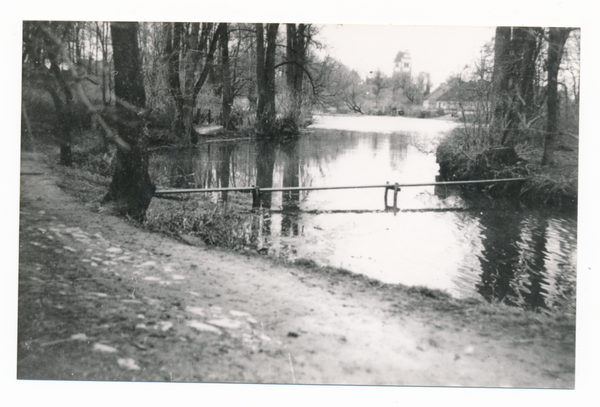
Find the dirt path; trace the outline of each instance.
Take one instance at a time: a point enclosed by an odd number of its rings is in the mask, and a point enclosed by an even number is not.
[[[39,156],[25,154],[22,158],[20,230],[18,378],[147,381],[421,385],[540,387],[574,387],[575,318],[544,316],[502,306],[493,307],[477,300],[458,301],[429,292],[382,285],[340,272],[287,266],[259,255],[244,255],[209,247],[194,247],[134,227],[123,219],[100,213],[68,196],[57,187],[60,177],[50,172]]]

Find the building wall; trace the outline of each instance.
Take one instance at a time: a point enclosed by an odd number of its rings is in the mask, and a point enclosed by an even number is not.
[[[399,60],[397,59],[394,63],[394,67],[393,72],[396,73],[408,73],[410,74],[412,70],[412,63],[410,55],[406,51]]]

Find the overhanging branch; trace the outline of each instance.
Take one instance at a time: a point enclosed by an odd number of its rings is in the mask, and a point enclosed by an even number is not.
[[[274,69],[276,69],[284,65],[291,64],[295,65],[301,68],[308,77],[313,91],[313,95],[316,95],[316,92],[314,83],[312,78],[310,74],[305,68],[305,67],[298,63],[294,61],[285,61],[275,65]]]

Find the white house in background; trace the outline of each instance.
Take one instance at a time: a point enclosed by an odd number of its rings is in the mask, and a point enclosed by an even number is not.
[[[406,73],[410,74],[412,70],[412,63],[410,53],[407,51],[399,51],[394,61],[394,65],[393,72],[394,74],[401,73]]]
[[[426,97],[423,102],[423,107],[426,109],[436,109],[438,108],[437,104],[437,100],[449,90],[451,87],[443,83]]]
[[[459,111],[472,112],[485,108],[485,105],[488,104],[487,108],[489,109],[489,102],[485,102],[481,95],[483,94],[485,86],[482,82],[470,81],[461,83],[451,87],[445,84],[441,85],[424,100],[423,107],[427,109],[442,109],[448,112],[454,113]]]

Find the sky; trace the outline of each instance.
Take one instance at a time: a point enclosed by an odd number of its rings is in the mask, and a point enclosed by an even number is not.
[[[350,68],[355,70],[363,77],[372,71],[379,69],[389,77],[392,73],[394,60],[399,50],[410,52],[413,67],[412,72],[415,76],[421,71],[430,73],[434,87],[445,81],[451,74],[460,72],[466,64],[471,64],[477,56],[483,45],[491,40],[494,35],[495,27],[461,26],[419,26],[397,25],[358,25],[323,25],[317,38],[327,45],[326,52]]]

